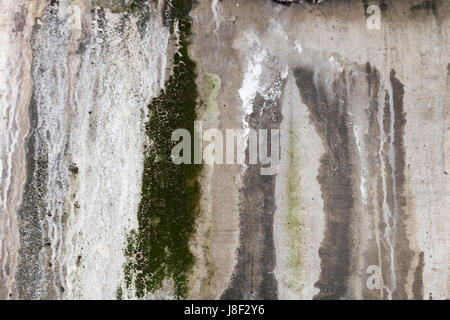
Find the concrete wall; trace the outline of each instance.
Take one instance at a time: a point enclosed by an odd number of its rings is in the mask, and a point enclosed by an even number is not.
[[[189,13],[192,22],[189,55],[197,67],[196,81],[198,92],[197,119],[203,121],[203,130],[218,128],[225,135],[226,129],[277,129],[280,133],[280,160],[273,175],[260,174],[265,165],[204,164],[198,179],[200,186],[199,206],[189,243],[194,259],[189,271],[187,298],[230,299],[448,299],[450,287],[450,152],[449,99],[450,3],[444,0],[364,1],[334,0],[284,4],[268,0],[198,0]],[[174,59],[180,47],[179,25],[167,23],[167,1],[53,1],[4,1],[0,24],[1,68],[1,100],[0,298],[118,298],[135,298],[135,287],[126,283],[125,254],[129,232],[139,227],[138,208],[141,202],[144,161],[149,144],[145,124],[152,115],[147,107],[174,74]],[[168,275],[161,288],[145,294],[145,298],[174,298],[174,280]]]

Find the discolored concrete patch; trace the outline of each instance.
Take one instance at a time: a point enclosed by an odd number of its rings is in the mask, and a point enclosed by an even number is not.
[[[450,2],[445,0],[363,1],[294,1],[289,7],[272,0],[198,0],[190,12],[192,20],[192,43],[188,54],[198,67],[199,109],[213,107],[213,112],[203,117],[206,127],[219,129],[280,128],[288,135],[281,138],[281,171],[277,176],[260,176],[260,166],[216,165],[202,171],[200,213],[195,221],[187,221],[196,230],[189,247],[195,259],[186,289],[189,298],[258,299],[448,299],[450,287],[449,266],[450,252],[449,103]],[[18,246],[7,229],[8,265],[2,264],[0,295],[5,296],[17,284],[12,297],[37,298],[133,297],[133,286],[126,290],[121,278],[123,235],[135,223],[142,170],[139,129],[144,122],[137,112],[161,89],[172,66],[164,57],[175,55],[177,36],[166,38],[163,13],[169,1],[96,0],[91,2],[62,0],[51,2],[54,12],[68,24],[66,29],[41,17],[36,23],[47,31],[39,40],[48,50],[34,50],[35,61],[48,61],[43,67],[33,66],[34,85],[43,96],[52,98],[44,106],[51,112],[42,115],[34,101],[25,114],[12,112],[7,117],[30,120],[32,129],[28,142],[27,156],[28,183],[21,189],[21,175],[13,175],[15,193],[24,195],[21,208],[8,207],[8,218],[17,215],[20,228],[21,259],[16,270],[14,252]],[[30,13],[11,6],[11,27],[7,34],[16,38],[29,29]],[[367,28],[368,6],[374,4],[381,8],[379,29]],[[288,75],[275,102],[265,97],[281,74]],[[137,18],[131,11],[149,5],[159,6],[154,13]],[[36,144],[48,138],[37,123],[40,118],[45,129],[64,143]],[[173,297],[170,281],[150,299]],[[27,73],[26,68],[14,75],[12,93]],[[60,245],[63,238],[67,246],[51,259],[51,251]],[[49,244],[50,225],[60,233]],[[71,45],[65,41],[67,34],[57,34],[64,29],[71,33]],[[66,208],[73,225],[66,229]],[[65,86],[64,71],[71,77]],[[64,159],[69,145],[72,156]],[[47,148],[54,147],[52,160]],[[0,216],[1,228],[8,223]],[[49,206],[54,216],[45,215]],[[68,92],[66,100],[56,99]]]
[[[277,299],[277,282],[274,276],[274,271],[276,260],[273,233],[274,214],[276,209],[275,188],[276,175],[261,175],[262,164],[248,166],[243,174],[242,187],[240,191],[240,203],[239,207],[240,225],[240,233],[239,248],[237,252],[238,260],[229,288],[222,294],[221,299]],[[269,129],[279,129],[282,118],[280,98],[273,102],[257,94],[253,106],[253,112],[249,118],[249,126],[253,129],[268,129],[268,139],[267,150],[271,150],[272,142],[270,138]]]
[[[423,279],[424,258],[424,252],[420,252],[419,257],[419,261],[414,274],[414,280],[412,289],[413,293],[413,299],[417,300],[421,300],[424,298]]]
[[[390,78],[392,89],[392,104],[393,114],[386,113],[395,118],[393,119],[388,119],[389,122],[393,121],[391,132],[388,133],[389,129],[385,128],[386,134],[389,135],[394,154],[393,157],[395,168],[392,168],[392,205],[396,245],[395,249],[396,255],[394,256],[397,272],[396,282],[397,287],[392,296],[395,299],[407,299],[408,296],[406,287],[408,282],[408,275],[411,265],[411,260],[414,253],[410,248],[408,233],[408,205],[406,197],[405,154],[404,138],[406,121],[406,115],[404,111],[403,99],[404,95],[404,86],[396,77],[395,71],[391,69]],[[386,104],[386,109],[388,108],[388,104]]]
[[[345,72],[341,73],[339,78],[335,79],[332,85],[333,91],[329,92],[322,86],[320,76],[311,69],[297,68],[294,72],[302,99],[309,108],[311,119],[327,148],[321,160],[321,165],[317,179],[320,183],[326,218],[326,231],[319,253],[321,260],[321,276],[316,285],[320,290],[317,299],[335,299],[350,298],[348,290],[348,280],[351,269],[351,260],[353,235],[352,228],[353,206],[352,183],[351,179],[352,169],[349,141],[351,137],[349,133],[347,114],[347,81]]]

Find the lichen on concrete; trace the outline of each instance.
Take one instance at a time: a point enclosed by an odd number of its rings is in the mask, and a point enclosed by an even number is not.
[[[146,130],[150,143],[145,152],[145,158],[141,198],[138,213],[139,228],[129,235],[126,253],[128,260],[125,266],[125,274],[127,286],[134,285],[138,298],[162,288],[165,279],[172,279],[174,284],[174,294],[176,298],[185,298],[188,293],[188,277],[194,263],[194,257],[189,248],[189,241],[194,231],[195,221],[197,217],[200,188],[197,179],[201,169],[201,165],[177,164],[172,163],[170,155],[174,143],[171,139],[172,132],[179,128],[187,128],[193,137],[194,121],[197,116],[196,110],[198,95],[196,81],[196,63],[190,59],[188,52],[191,22],[187,15],[192,4],[188,1],[172,1],[167,4],[168,18],[166,22],[171,26],[172,36],[177,38],[180,46],[173,58],[174,70],[160,94],[149,106],[151,116],[146,126]]]

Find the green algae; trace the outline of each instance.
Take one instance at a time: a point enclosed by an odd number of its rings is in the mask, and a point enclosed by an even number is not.
[[[116,300],[122,300],[123,298],[123,291],[121,286],[120,285],[117,289],[116,294]]]
[[[125,253],[127,261],[124,267],[126,287],[134,286],[137,297],[142,297],[146,294],[155,292],[162,287],[165,279],[172,279],[174,284],[174,293],[177,298],[186,298],[188,291],[188,278],[194,264],[194,257],[189,248],[189,241],[195,229],[195,220],[198,214],[200,191],[198,177],[202,166],[185,164],[175,165],[170,159],[171,150],[176,143],[171,141],[172,132],[179,128],[186,128],[193,136],[198,94],[196,79],[196,64],[188,56],[188,47],[190,43],[191,25],[188,15],[193,1],[174,0],[166,3],[166,20],[174,38],[174,23],[178,21],[179,50],[173,57],[174,67],[173,72],[159,96],[148,106],[151,116],[146,126],[146,133],[151,143],[146,147],[142,183],[141,200],[138,210],[138,229],[129,233]]]
[[[221,86],[221,80],[219,76],[215,74],[204,71],[203,74],[204,87],[202,91],[202,96],[205,97],[206,106],[205,111],[205,117],[217,114],[219,110],[216,99],[218,94],[218,92]]]

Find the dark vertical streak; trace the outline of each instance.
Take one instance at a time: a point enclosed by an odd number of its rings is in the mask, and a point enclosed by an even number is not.
[[[48,189],[48,140],[50,133],[39,127],[40,105],[40,98],[47,93],[43,92],[41,87],[34,86],[28,113],[30,124],[30,131],[26,140],[25,150],[26,158],[26,170],[27,174],[24,189],[22,202],[18,210],[18,219],[20,239],[19,258],[18,270],[15,276],[19,299],[55,299],[64,291],[63,285],[55,277],[50,260],[51,253],[50,242],[48,238],[48,224],[45,220],[46,216],[53,216],[49,219],[57,219],[56,214],[47,211],[47,194],[55,191]],[[51,79],[55,82],[46,84],[52,88],[56,82],[54,72],[64,69],[56,63],[47,66],[41,61],[38,53],[45,50],[46,43],[42,43],[37,39],[42,27],[51,31],[51,38],[58,37],[62,42],[54,44],[56,48],[63,49],[68,40],[68,35],[59,29],[59,21],[57,11],[57,7],[49,6],[42,18],[44,22],[42,26],[36,25],[33,30],[32,43],[33,56],[32,65],[33,82],[42,83]],[[59,290],[54,289],[59,286]]]
[[[275,195],[275,175],[260,175],[261,164],[249,165],[243,177],[243,186],[240,191],[240,246],[238,250],[238,260],[230,286],[222,295],[221,299],[276,299],[278,295],[276,278],[273,273],[276,263],[276,258],[273,234],[274,215],[276,210]],[[250,127],[255,129],[279,129],[282,118],[280,101],[268,101],[259,95],[255,99],[253,112],[249,120]],[[270,131],[268,130],[268,150],[270,150],[271,143],[270,138]]]
[[[395,235],[396,239],[395,246],[395,255],[397,279],[397,288],[393,295],[393,299],[407,299],[406,287],[408,275],[414,253],[410,248],[409,243],[407,225],[409,216],[407,210],[407,202],[405,194],[405,183],[406,179],[405,170],[405,158],[404,135],[406,120],[406,116],[404,112],[403,98],[404,96],[404,85],[395,77],[395,71],[391,69],[390,78],[392,88],[394,116],[394,139],[393,141],[395,153],[395,170],[394,174],[396,195],[396,223]]]
[[[18,219],[20,234],[19,264],[16,276],[18,295],[18,299],[35,299],[40,297],[39,290],[43,277],[43,272],[40,263],[39,255],[44,246],[43,233],[40,223],[44,214],[42,209],[46,207],[44,201],[46,192],[45,187],[47,174],[48,164],[46,156],[36,157],[35,145],[36,135],[31,133],[26,140],[26,152],[27,174],[22,203],[18,210]],[[37,122],[37,112],[33,96],[29,109],[31,128],[36,128]]]
[[[321,273],[320,278],[316,285],[321,291],[314,298],[319,299],[336,299],[349,298],[349,285],[348,281],[351,271],[351,262],[353,235],[352,230],[353,212],[352,175],[351,150],[350,144],[351,134],[348,129],[347,100],[347,82],[345,72],[342,73],[334,80],[331,93],[317,81],[315,86],[314,71],[304,68],[297,68],[294,72],[302,100],[307,106],[310,112],[311,120],[325,144],[326,150],[321,160],[321,164],[317,178],[320,184],[326,218],[325,235],[319,250],[319,255],[321,259]]]
[[[380,78],[378,70],[367,63],[366,66],[366,75],[368,90],[369,105],[367,110],[368,124],[368,131],[364,138],[364,143],[369,151],[367,153],[368,175],[373,181],[372,185],[369,185],[369,190],[376,201],[368,201],[365,208],[373,220],[374,233],[371,238],[376,240],[375,229],[382,230],[383,226],[380,223],[376,225],[376,216],[379,222],[382,217],[383,195],[381,169],[379,156],[380,144],[380,135],[381,129],[378,121],[379,107],[378,97],[380,92]],[[384,261],[385,254],[383,254],[384,245],[379,247],[376,241],[369,243],[369,247],[364,252],[366,266],[375,265],[379,266],[382,270],[386,269],[387,265]],[[376,299],[380,298],[380,290],[370,290],[365,286],[363,286],[363,295],[364,299]],[[388,274],[387,272],[382,272],[383,275]]]
[[[413,299],[418,300],[422,300],[424,295],[423,280],[423,271],[425,263],[424,262],[424,253],[422,250],[419,255],[418,264],[415,271],[414,280],[412,288],[413,294]]]

